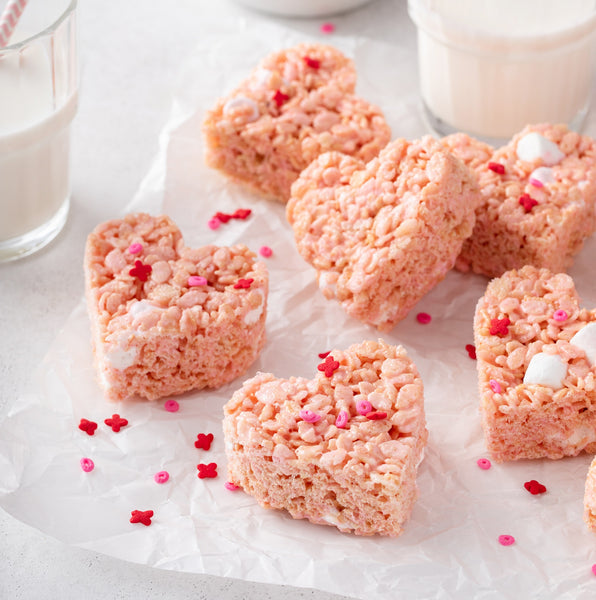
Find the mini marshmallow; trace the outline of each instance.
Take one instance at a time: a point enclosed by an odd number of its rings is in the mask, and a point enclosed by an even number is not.
[[[543,353],[538,353],[532,357],[525,374],[523,384],[534,384],[546,386],[555,389],[559,389],[563,387],[562,383],[567,371],[567,365],[563,361],[559,355],[551,355]]]
[[[558,145],[536,132],[530,132],[519,140],[516,150],[517,156],[520,160],[531,162],[537,159],[541,159],[545,165],[550,166],[558,164],[566,155],[559,149]]]
[[[586,354],[588,360],[593,367],[596,363],[596,322],[592,322],[586,325],[571,338],[570,343],[571,344],[583,350]]]

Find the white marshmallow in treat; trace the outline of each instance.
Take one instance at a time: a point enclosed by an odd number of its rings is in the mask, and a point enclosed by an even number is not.
[[[531,162],[537,159],[541,159],[545,165],[550,166],[558,164],[566,155],[559,149],[558,145],[536,132],[531,132],[521,138],[517,144],[516,152],[519,159],[525,161]]]
[[[570,344],[580,348],[585,352],[588,360],[593,367],[596,363],[596,322],[591,322],[578,331],[570,340]]]
[[[544,353],[538,353],[532,357],[525,374],[523,384],[534,384],[546,386],[555,389],[559,389],[563,387],[562,383],[567,371],[567,365],[558,354],[552,355]]]
[[[551,183],[555,180],[552,173],[552,168],[543,166],[539,167],[532,172],[529,177],[530,183],[534,183],[536,181],[543,185]]]
[[[247,108],[251,108],[251,113],[246,115],[245,119],[248,123],[257,120],[259,116],[259,111],[258,106],[254,100],[243,96],[238,96],[227,101],[223,108],[223,114],[227,116],[238,109]]]

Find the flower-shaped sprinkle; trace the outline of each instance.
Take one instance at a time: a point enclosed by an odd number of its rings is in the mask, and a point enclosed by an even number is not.
[[[85,432],[90,436],[94,435],[94,433],[98,426],[97,422],[90,421],[82,417],[78,426],[79,429]]]
[[[372,404],[367,400],[360,400],[356,402],[356,408],[357,412],[361,415],[366,415],[372,411],[373,409]]]
[[[94,462],[92,459],[84,457],[86,458],[80,458],[80,465],[83,471],[86,472],[91,472],[94,468]]]
[[[533,495],[536,495],[544,493],[547,491],[547,488],[542,484],[535,480],[531,480],[524,483],[525,489]]]
[[[312,411],[307,409],[302,409],[299,414],[301,419],[309,423],[315,423],[321,420],[322,416]]]
[[[237,289],[248,289],[254,281],[254,279],[252,278],[241,278],[234,284],[234,288]]]
[[[138,510],[133,510],[131,513],[130,523],[141,523],[146,526],[151,525],[151,519],[154,514],[153,510],[142,511]]]
[[[159,484],[163,484],[167,482],[169,479],[169,473],[166,471],[158,471],[154,476],[154,481]]]
[[[519,204],[523,206],[525,213],[530,213],[534,206],[538,205],[538,202],[534,199],[528,194],[524,193],[519,199]]]
[[[320,68],[320,61],[316,59],[314,59],[308,56],[304,56],[303,59],[305,63],[308,67],[316,70]]]
[[[511,323],[509,318],[506,317],[502,319],[491,319],[490,323],[489,334],[494,335],[503,336],[509,334],[508,328]]]
[[[553,313],[553,319],[558,322],[566,321],[568,318],[568,313],[565,311],[561,309],[557,310]]]
[[[490,469],[492,465],[490,460],[485,458],[479,458],[477,461],[477,465],[480,469],[485,470],[486,470]]]
[[[289,96],[279,90],[276,90],[272,98],[275,103],[277,107],[281,107],[288,99],[289,101]]]
[[[129,270],[129,274],[134,277],[138,278],[142,282],[146,282],[148,278],[152,271],[151,265],[147,265],[143,264],[140,260],[135,260],[135,266]]]
[[[113,414],[111,418],[105,419],[104,423],[110,427],[113,432],[119,432],[121,428],[128,425],[128,420],[122,417],[118,414]]]
[[[165,402],[164,405],[165,410],[169,412],[177,412],[179,409],[179,404],[176,400],[170,399]]]
[[[232,218],[243,220],[247,219],[252,213],[252,209],[243,208],[239,208],[232,214]]]
[[[330,353],[330,351],[326,351],[326,352],[319,353],[318,356],[321,359],[325,359]]]
[[[387,413],[383,411],[373,411],[371,412],[370,412],[365,415],[368,420],[382,420],[386,418],[387,417]]]
[[[504,546],[509,546],[515,543],[515,539],[513,536],[509,535],[500,535],[498,538],[499,543]]]
[[[205,478],[213,478],[217,477],[217,464],[213,463],[205,464],[201,463],[197,465],[198,473],[198,478],[202,479]]]
[[[505,167],[503,164],[494,162],[489,162],[488,165],[488,169],[489,169],[494,172],[501,175],[505,173]]]
[[[318,370],[324,372],[325,376],[330,378],[333,374],[339,367],[340,365],[338,361],[334,360],[332,356],[328,355],[325,359],[324,362],[320,363],[317,367]]]
[[[469,358],[476,360],[477,356],[476,355],[476,350],[475,346],[471,344],[466,344],[465,348],[468,354]]]
[[[342,429],[346,427],[349,419],[349,416],[347,412],[348,411],[342,410],[337,415],[335,423],[336,427]]]
[[[220,223],[226,223],[231,219],[233,218],[233,215],[221,212],[217,212],[214,216]]]
[[[214,437],[212,433],[205,434],[199,433],[196,440],[194,444],[197,449],[202,449],[207,451],[210,449],[212,441],[213,441]]]

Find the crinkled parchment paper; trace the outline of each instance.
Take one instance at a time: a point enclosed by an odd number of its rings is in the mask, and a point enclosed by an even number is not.
[[[475,365],[464,349],[472,340],[473,310],[486,285],[485,278],[453,272],[418,304],[410,315],[382,338],[394,344],[403,344],[420,370],[425,386],[426,408],[430,440],[418,476],[419,498],[403,535],[397,539],[361,538],[289,518],[285,513],[260,508],[248,494],[225,490],[226,468],[221,422],[223,406],[244,377],[216,391],[202,391],[181,397],[179,413],[166,412],[162,403],[107,404],[95,381],[86,312],[82,300],[37,371],[32,389],[19,399],[0,428],[0,504],[15,517],[64,542],[153,567],[321,589],[350,596],[381,599],[460,598],[587,598],[596,596],[596,582],[589,568],[596,560],[596,538],[582,522],[583,487],[591,456],[554,461],[522,461],[480,470],[475,461],[486,454],[479,420]],[[265,260],[271,274],[266,349],[245,377],[264,370],[282,377],[315,375],[320,352],[379,337],[377,331],[348,318],[337,303],[325,301],[316,286],[314,272],[298,255],[282,207],[246,193],[203,165],[200,125],[204,112],[218,96],[230,91],[265,53],[306,39],[292,32],[260,23],[258,29],[234,22],[227,36],[198,35],[199,46],[182,71],[171,115],[161,137],[161,150],[129,210],[165,211],[180,225],[188,245],[245,243],[255,251],[263,244],[273,248],[273,256]],[[327,39],[355,58],[359,74],[359,94],[384,108],[395,136],[415,138],[427,131],[419,115],[414,55],[397,46],[333,37]],[[586,307],[596,304],[596,239],[591,239],[571,270]],[[233,221],[212,232],[206,222],[214,212],[249,206],[254,212],[247,221]],[[156,512],[151,527],[129,524],[130,512],[136,509]],[[114,412],[126,417],[131,425],[114,434],[102,421]],[[215,479],[197,479],[198,462],[217,462],[220,475]],[[548,493],[532,497],[522,485],[531,478],[546,484]],[[95,436],[87,436],[76,427],[83,416],[100,424]],[[193,447],[198,432],[216,436],[209,452]],[[82,456],[94,459],[95,470],[85,474],[78,463]],[[152,476],[161,469],[170,472],[170,482],[158,486]],[[419,310],[432,314],[432,323],[421,326],[414,317]],[[505,548],[496,541],[500,534],[514,535],[517,543]],[[596,135],[594,117],[586,132]]]

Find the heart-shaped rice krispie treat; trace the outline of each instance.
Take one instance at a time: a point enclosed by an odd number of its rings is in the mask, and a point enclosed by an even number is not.
[[[546,457],[553,459],[576,455],[583,451],[596,453],[596,310],[582,309],[572,278],[563,273],[554,274],[548,270],[526,266],[518,271],[513,270],[490,282],[476,309],[474,327],[482,421],[487,448],[496,461]]]
[[[316,269],[318,284],[327,299],[337,298],[348,314],[383,331],[391,329],[452,268],[464,241],[472,232],[475,210],[480,198],[475,176],[472,171],[429,136],[413,142],[400,139],[388,144],[376,158],[367,163],[336,152],[323,154],[304,170],[292,188],[292,195],[286,210],[288,221],[293,226],[298,252]]]
[[[399,535],[417,497],[416,474],[427,439],[423,400],[423,385],[416,368],[402,347],[391,346],[380,340],[353,345],[345,351],[332,350],[320,365],[314,379],[297,378],[279,379],[268,373],[261,373],[245,382],[224,407],[224,429],[230,481],[254,497],[263,507],[287,510],[296,519],[306,518],[314,523],[336,526],[339,530],[360,535]]]
[[[390,140],[390,130],[380,110],[354,94],[356,75],[354,63],[335,48],[319,44],[301,44],[267,56],[245,81],[207,113],[203,127],[206,144],[206,163],[238,182],[264,195],[285,203],[289,197],[291,184],[305,167],[321,153],[336,150],[369,161]]]
[[[185,246],[179,228],[167,217],[137,213],[99,225],[88,237],[85,256],[86,296],[92,331],[92,339],[99,379],[108,399],[115,401],[137,396],[152,400],[165,396],[205,387],[216,388],[244,373],[259,354],[265,342],[265,325],[269,275],[264,264],[255,260],[255,255],[244,246],[218,247],[212,245],[194,249]]]
[[[527,127],[513,138],[509,144],[494,152],[488,145],[461,134],[446,137],[441,141],[450,151],[476,171],[482,194],[482,202],[477,210],[473,234],[464,244],[455,266],[462,271],[470,270],[492,277],[499,276],[508,270],[520,268],[527,264],[547,268],[554,272],[564,271],[572,264],[573,256],[581,250],[584,240],[596,230],[596,141],[568,130],[566,126],[542,124]]]

